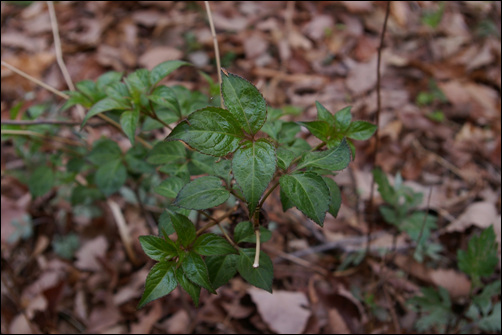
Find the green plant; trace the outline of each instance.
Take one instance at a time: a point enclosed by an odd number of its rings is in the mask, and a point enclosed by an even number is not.
[[[471,238],[469,242],[467,251],[461,250],[457,251],[458,266],[460,270],[468,275],[472,281],[471,293],[468,302],[460,314],[455,312],[454,306],[447,290],[440,286],[437,290],[431,287],[421,288],[422,295],[412,298],[407,301],[411,308],[417,311],[421,311],[422,315],[415,325],[416,329],[421,332],[428,331],[434,331],[442,333],[452,329],[458,330],[462,333],[473,333],[478,330],[489,332],[501,332],[501,302],[494,303],[495,297],[500,296],[501,284],[500,279],[494,280],[486,285],[482,285],[481,278],[491,278],[495,270],[498,262],[497,251],[497,244],[493,227],[491,226],[479,235]]]
[[[123,78],[121,73],[111,72],[104,74],[95,82],[87,80],[77,84],[77,91],[67,93],[70,97],[64,108],[79,104],[89,109],[83,121],[80,136],[85,137],[85,130],[93,116],[103,115],[117,125],[131,142],[131,148],[124,153],[115,141],[103,137],[88,147],[81,142],[65,152],[64,161],[61,155],[46,161],[40,174],[54,174],[54,178],[44,177],[44,186],[32,191],[35,196],[42,196],[57,184],[72,184],[70,200],[73,206],[89,210],[96,201],[101,201],[118,192],[129,202],[158,206],[165,208],[158,218],[159,234],[139,237],[144,253],[156,262],[146,279],[145,290],[138,307],[168,294],[179,285],[198,303],[201,287],[213,293],[238,273],[251,284],[271,292],[273,276],[272,263],[268,255],[260,251],[260,244],[270,239],[271,233],[263,224],[265,219],[263,204],[273,191],[279,187],[283,211],[295,206],[312,220],[322,226],[327,212],[336,217],[341,203],[340,190],[331,177],[348,165],[355,152],[353,140],[366,140],[376,131],[376,125],[363,121],[352,121],[350,106],[333,114],[317,102],[318,119],[310,122],[293,122],[281,120],[282,115],[298,112],[293,108],[285,110],[267,108],[264,98],[252,84],[239,76],[222,71],[221,92],[226,109],[215,106],[219,99],[210,99],[200,92],[192,92],[180,86],[168,87],[160,84],[161,80],[176,69],[190,64],[180,61],[168,61],[150,70],[140,69]],[[165,141],[148,142],[151,131],[160,128],[172,129]],[[318,144],[313,147],[304,139],[296,136],[303,125],[317,140]],[[215,206],[222,214],[215,218]],[[211,79],[205,76],[214,91]],[[215,225],[222,234],[216,234]],[[171,123],[177,123],[173,130]]]
[[[425,12],[422,16],[422,23],[427,25],[434,29],[439,25],[442,19],[444,12],[445,7],[445,3],[446,2],[443,1],[439,2],[439,8],[436,10],[430,10]]]
[[[432,229],[436,228],[436,220],[435,216],[415,209],[422,201],[423,194],[413,191],[413,189],[403,184],[402,176],[398,173],[395,178],[394,185],[391,185],[384,172],[380,169],[373,169],[374,179],[378,186],[378,190],[386,204],[379,207],[379,211],[386,222],[395,226],[399,231],[406,232],[411,239],[416,243],[416,248],[413,256],[417,261],[422,262],[425,256],[435,259],[439,256],[437,254],[442,248],[440,244],[428,242],[430,235]]]

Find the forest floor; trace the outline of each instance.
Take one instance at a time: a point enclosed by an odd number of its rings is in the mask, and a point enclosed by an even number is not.
[[[203,290],[198,309],[180,289],[140,310],[136,310],[151,263],[141,249],[137,237],[148,233],[148,225],[141,209],[116,195],[111,198],[119,203],[129,229],[137,264],[130,261],[113,216],[105,202],[97,205],[102,214],[91,219],[85,211],[75,212],[56,186],[46,196],[32,197],[27,183],[11,172],[28,170],[9,139],[2,134],[1,173],[1,242],[2,268],[1,333],[413,333],[424,315],[410,307],[406,300],[419,294],[423,287],[443,288],[449,293],[454,321],[447,324],[434,323],[425,331],[457,333],[476,320],[459,321],[472,294],[471,279],[458,269],[457,250],[466,250],[470,238],[493,225],[499,246],[497,271],[484,281],[485,285],[500,277],[501,193],[501,2],[462,1],[454,2],[391,2],[381,53],[381,83],[377,91],[377,59],[387,2],[369,1],[239,2],[210,2],[224,68],[249,80],[262,92],[269,106],[290,111],[289,120],[316,120],[315,100],[333,112],[351,104],[354,119],[376,122],[378,90],[382,96],[379,117],[378,145],[374,138],[356,143],[357,153],[354,161],[334,178],[342,190],[342,205],[337,218],[328,217],[321,229],[294,208],[283,213],[278,193],[273,195],[267,209],[273,238],[262,245],[274,262],[274,295],[251,287],[239,275],[212,295]],[[110,70],[128,73],[138,68],[151,69],[162,61],[180,59],[191,62],[195,68],[184,68],[167,77],[166,85],[178,84],[209,95],[208,82],[197,70],[205,72],[217,83],[214,47],[204,2],[164,2],[160,1],[122,2],[56,2],[55,7],[64,59],[72,81],[93,80]],[[10,1],[1,3],[1,60],[60,90],[68,90],[54,51],[54,38],[46,2],[35,2],[29,6]],[[414,246],[407,233],[384,221],[377,208],[384,203],[377,187],[370,202],[374,153],[377,165],[393,180],[399,173],[405,184],[423,195],[417,210],[427,211],[438,219],[429,240],[441,248],[419,263],[414,257]],[[65,101],[2,66],[1,73],[1,122],[11,120],[12,110],[18,108],[18,120],[32,107],[45,102],[60,108]],[[104,135],[116,138],[124,149],[128,144],[127,138],[106,124],[98,124],[88,135],[89,144]],[[63,259],[54,242],[70,236],[76,240],[71,259]],[[79,128],[61,127],[60,137],[74,138]],[[64,112],[68,120],[78,120],[74,109]],[[500,290],[491,303],[500,305]],[[367,236],[373,239],[367,255]]]

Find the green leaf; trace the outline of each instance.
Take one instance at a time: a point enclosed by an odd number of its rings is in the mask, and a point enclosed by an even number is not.
[[[148,99],[157,104],[161,106],[166,107],[175,112],[179,119],[181,117],[181,108],[175,93],[171,88],[164,86],[158,86],[152,93],[148,98]]]
[[[158,142],[153,148],[150,152],[147,158],[147,162],[151,164],[158,165],[172,163],[180,162],[186,160],[186,150],[183,144],[179,142]]]
[[[206,263],[208,268],[210,278],[213,288],[217,288],[227,283],[230,279],[234,277],[237,271],[237,263],[239,256],[234,254],[228,254],[230,255],[218,256],[209,256],[205,258]]]
[[[306,173],[287,175],[282,176],[279,180],[282,191],[293,204],[308,217],[321,226],[323,225],[326,211],[328,211],[330,202],[330,197],[329,190],[322,178],[322,177],[314,173],[306,172]]]
[[[247,202],[250,215],[253,213],[262,195],[271,181],[276,169],[276,155],[274,146],[264,139],[253,142],[247,141],[234,153],[232,161],[232,169],[236,182],[241,189]]]
[[[430,331],[433,327],[437,327],[436,332],[443,333],[446,327],[453,319],[454,315],[451,310],[452,304],[448,292],[443,287],[439,287],[439,291],[429,287],[430,288],[421,288],[422,296],[418,296],[408,300],[407,302],[414,305],[415,309],[420,309],[424,314],[418,320],[415,325],[415,326],[419,332],[423,332]]]
[[[192,242],[196,239],[196,230],[194,224],[184,215],[177,213],[169,213],[170,218],[174,228],[178,236],[178,241],[186,248],[190,246]]]
[[[322,140],[323,141],[327,141],[328,139],[329,134],[331,130],[331,127],[329,123],[325,121],[312,121],[308,122],[296,122],[300,125],[305,127],[316,137]]]
[[[105,88],[110,85],[114,83],[119,82],[122,77],[123,74],[120,72],[112,71],[108,71],[99,77],[96,82],[96,86],[99,91],[104,92]]]
[[[490,332],[499,333],[501,332],[501,303],[500,301],[495,304],[495,305],[492,311],[489,315],[484,317],[480,320],[479,319],[478,325],[480,329],[486,332]]]
[[[408,215],[404,218],[399,228],[401,231],[405,231],[410,237],[411,239],[415,241],[419,244],[425,243],[430,235],[430,230],[436,228],[436,217],[432,215],[427,215],[427,213],[420,211],[416,211]],[[417,240],[420,236],[420,241]]]
[[[126,180],[127,176],[127,172],[126,168],[120,159],[110,161],[99,167],[95,175],[94,179],[95,183],[100,190],[107,196],[109,196],[120,189],[124,184]]]
[[[389,206],[383,205],[379,207],[380,214],[381,214],[385,222],[398,226],[401,222],[401,218],[394,208],[393,208]]]
[[[351,118],[352,120],[351,111],[351,106],[348,106],[338,111],[334,114],[335,123],[335,127],[337,131],[343,133],[348,129],[351,124]]]
[[[196,111],[189,115],[187,120],[179,123],[165,140],[181,140],[196,150],[208,155],[219,156],[223,156],[234,151],[239,147],[239,143],[244,135],[236,119],[226,110],[215,107],[206,107],[206,108]]]
[[[301,129],[300,125],[295,122],[287,122],[281,121],[281,129],[277,135],[277,140],[279,143],[286,144],[290,144],[290,142],[294,141],[296,136]]]
[[[171,220],[170,213],[166,210],[164,210],[159,217],[159,234],[165,238],[166,240],[169,239],[169,235],[170,235],[176,232],[175,231],[173,224]]]
[[[98,91],[96,85],[93,81],[89,80],[84,80],[75,84],[77,90],[81,92],[86,96],[92,101],[96,102],[101,99],[103,92]]]
[[[290,165],[292,161],[296,158],[296,154],[295,153],[288,149],[283,147],[279,147],[277,150],[277,164],[281,169],[286,170]]]
[[[328,211],[335,219],[341,206],[342,199],[341,198],[341,193],[339,188],[337,184],[330,178],[326,177],[322,177],[328,188],[329,189],[330,197],[331,198]]]
[[[120,148],[116,142],[108,139],[101,139],[93,142],[93,147],[90,153],[88,154],[87,159],[94,164],[99,166],[104,164],[121,158],[122,152]]]
[[[250,221],[244,221],[237,224],[234,231],[234,237],[235,243],[240,243],[245,242],[252,243],[256,243],[256,236],[253,225]],[[260,240],[262,243],[267,241],[271,238],[271,234],[270,230],[269,230],[264,227],[260,226],[259,228],[260,234]]]
[[[182,66],[187,65],[185,66],[190,66],[191,64],[187,62],[183,61],[175,60],[170,60],[172,61],[167,61],[159,64],[153,68],[150,74],[150,81],[153,86],[154,86],[164,78],[177,69]]]
[[[126,84],[122,82],[114,82],[116,83],[112,83],[105,88],[105,94],[110,98],[112,98],[118,101],[125,101],[130,100],[130,95],[131,95],[128,88]]]
[[[223,255],[227,254],[236,253],[236,249],[224,238],[220,236],[213,234],[203,234],[197,238],[193,245],[192,250],[197,253],[204,256],[208,256]]]
[[[174,245],[168,242],[164,239],[156,236],[147,235],[145,236],[139,236],[139,240],[142,248],[145,253],[149,257],[154,260],[159,261],[168,260],[178,255],[178,251]]]
[[[222,186],[222,182],[219,178],[212,176],[206,176],[195,179],[183,187],[179,193],[174,203],[176,205],[188,209],[200,210],[217,206],[226,201],[230,197],[230,192]]]
[[[124,110],[132,108],[125,103],[111,98],[106,98],[99,101],[94,105],[92,107],[88,112],[84,118],[82,122],[81,127],[85,125],[88,119],[96,115],[107,111],[114,110]]]
[[[267,114],[266,107],[266,103],[262,95],[253,84],[241,77],[233,74],[228,74],[222,71],[222,94],[226,108],[235,118],[246,132],[253,135],[259,131],[265,122]]]
[[[201,256],[192,251],[186,253],[181,265],[184,272],[188,279],[194,283],[199,285],[205,288],[212,293],[216,293],[212,286],[209,278],[208,269]]]
[[[373,173],[374,179],[378,186],[378,190],[384,201],[391,205],[395,207],[399,205],[398,202],[398,197],[394,188],[390,184],[388,179],[384,172],[379,168],[374,168]]]
[[[149,89],[151,85],[150,80],[150,72],[146,69],[138,69],[127,76],[124,80],[125,84],[126,84],[134,102],[137,104],[141,101],[141,96],[145,95]]]
[[[130,111],[126,111],[121,114],[120,120],[120,124],[122,129],[129,139],[132,145],[136,144],[135,143],[135,132],[139,122],[139,111],[137,109]]]
[[[343,169],[347,167],[350,162],[351,158],[350,148],[344,139],[337,147],[323,151],[319,151],[309,152],[305,154],[299,162],[297,168],[300,169],[307,167],[314,167],[327,170],[334,171],[338,171]]]
[[[356,140],[366,140],[370,138],[375,132],[377,128],[377,126],[371,123],[364,121],[355,121],[350,124],[350,125],[346,133],[346,137]]]
[[[261,288],[271,293],[272,293],[273,271],[273,265],[271,260],[267,254],[263,252],[260,253],[259,262],[259,267],[255,268],[253,266],[255,254],[255,249],[251,248],[247,248],[245,249],[240,249],[239,254],[239,258],[237,264],[237,269],[242,277],[248,282],[256,287]]]
[[[162,181],[160,185],[159,185],[154,188],[154,192],[163,196],[167,198],[176,198],[179,192],[185,184],[185,183],[181,178],[174,176],[166,179]]]
[[[33,197],[41,196],[45,194],[51,190],[55,183],[55,175],[53,170],[49,166],[42,165],[33,171],[28,180],[28,186]]]
[[[320,103],[317,100],[316,102],[317,116],[318,120],[327,122],[330,126],[334,126],[335,124],[335,119],[333,115]]]
[[[200,295],[201,287],[195,284],[188,279],[181,268],[177,268],[175,271],[176,278],[179,284],[190,296],[194,302],[195,306],[197,307],[199,303],[199,299]]]
[[[483,287],[482,292],[473,297],[473,302],[479,309],[483,315],[488,315],[492,307],[492,300],[493,296],[499,296],[501,289],[501,280],[499,279]]]
[[[458,263],[459,269],[471,277],[473,281],[473,285],[476,287],[481,284],[480,279],[482,277],[486,277],[492,275],[498,263],[497,250],[497,244],[493,226],[486,229],[478,236],[474,236],[469,240],[467,252],[460,249],[457,253]]]
[[[137,308],[141,308],[148,303],[154,300],[162,297],[168,294],[172,291],[177,287],[177,282],[175,277],[174,266],[174,262],[163,261],[154,265],[150,271],[146,279],[145,288],[144,292],[140,301]]]

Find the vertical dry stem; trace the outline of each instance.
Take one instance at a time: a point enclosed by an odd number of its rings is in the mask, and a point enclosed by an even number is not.
[[[208,18],[214,45],[217,68],[218,79],[220,86],[221,87],[222,82],[220,57],[218,43],[217,39],[214,25],[211,12],[210,6],[208,1],[204,1]],[[223,109],[223,100],[220,88],[220,100],[221,106]]]

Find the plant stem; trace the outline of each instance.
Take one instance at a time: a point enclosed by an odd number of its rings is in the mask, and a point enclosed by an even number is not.
[[[84,144],[82,143],[65,138],[56,136],[42,134],[37,132],[25,130],[14,130],[2,129],[0,132],[3,135],[25,136],[28,136],[39,137],[55,141],[73,146],[84,146]]]
[[[42,120],[2,120],[1,123],[3,125],[24,125],[28,126],[35,125],[43,125],[47,124],[56,125],[64,125],[73,126],[78,125],[82,122],[75,121],[57,120],[46,120],[40,119]]]
[[[263,204],[265,201],[275,189],[279,184],[279,180],[277,180],[273,185],[273,186],[269,188],[267,192],[266,192],[257,206],[257,208],[255,211],[255,212],[259,212],[259,210],[263,205]]]
[[[377,82],[376,86],[377,92],[377,103],[376,120],[376,124],[377,128],[375,134],[375,145],[372,160],[372,165],[374,169],[376,165],[376,159],[379,146],[379,123],[381,108],[381,74],[380,70],[381,60],[381,54],[383,46],[385,32],[390,11],[390,0],[387,3],[385,16],[382,31],[380,38],[380,44],[378,48],[377,59]],[[367,213],[370,214],[374,211],[373,206],[374,184],[375,184],[373,176],[372,177],[370,191],[370,195],[368,209]],[[371,241],[370,237],[373,227],[372,217],[368,220],[367,247],[366,252],[368,253],[370,249],[370,245]]]
[[[256,248],[254,261],[253,266],[253,268],[258,268],[259,266],[260,248],[260,233],[259,229],[257,229],[255,230],[256,240]]]
[[[223,100],[221,89],[222,80],[221,73],[221,67],[219,49],[214,25],[211,12],[210,6],[208,1],[204,1],[208,18],[214,45],[215,52],[215,56],[217,67],[218,78],[220,86],[220,102],[222,109],[223,107],[224,109]]]
[[[48,85],[28,74],[7,63],[2,60],[1,62],[0,60],[1,65],[5,67],[26,79],[42,87],[56,95],[57,95],[64,99],[69,99],[69,96],[62,92],[49,85]]]

